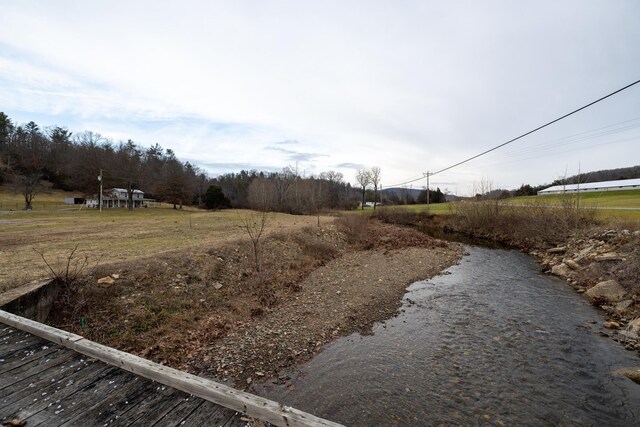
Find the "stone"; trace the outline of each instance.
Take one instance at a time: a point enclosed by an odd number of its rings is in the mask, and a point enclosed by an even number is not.
[[[595,256],[595,261],[603,262],[604,261],[617,261],[622,260],[622,257],[616,252],[607,252],[600,255]]]
[[[566,252],[566,246],[561,246],[563,247],[559,247],[548,249],[547,252],[552,254],[557,253],[562,253]]]
[[[615,374],[626,377],[639,384],[640,384],[640,369],[636,368],[625,368],[615,371],[614,374]]]
[[[593,244],[589,246],[580,250],[579,253],[580,256],[583,257],[587,255],[594,249],[595,245],[594,246]]]
[[[564,263],[555,266],[551,269],[551,273],[555,275],[560,277],[567,278],[572,270]]]
[[[592,302],[599,300],[603,300],[607,302],[618,302],[623,300],[626,295],[625,289],[615,280],[608,280],[599,283],[586,291],[585,294]]]
[[[640,318],[637,318],[633,320],[627,325],[627,329],[630,330],[628,331],[637,335],[640,335]]]
[[[219,290],[224,286],[220,283],[216,283],[213,285],[214,289]]]
[[[614,307],[615,312],[621,315],[622,314],[633,304],[633,301],[629,299],[618,302]]]
[[[98,279],[97,284],[109,285],[113,284],[115,281],[112,277],[108,276]]]
[[[574,260],[569,259],[564,262],[567,266],[573,270],[580,270],[581,268],[581,266]]]
[[[118,274],[111,274],[110,276],[115,280],[119,279],[120,275]]]
[[[608,321],[610,322],[604,322],[603,325],[605,328],[610,329],[617,329],[621,326],[620,325],[618,322],[612,321]]]

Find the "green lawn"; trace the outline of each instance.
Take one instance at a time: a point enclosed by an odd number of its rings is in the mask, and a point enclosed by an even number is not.
[[[640,190],[624,190],[620,191],[596,192],[579,193],[580,201],[586,205],[594,206],[604,208],[608,207],[623,208],[640,208]],[[542,201],[554,205],[561,204],[564,199],[577,197],[577,194],[573,194],[561,195],[557,194],[553,195],[517,197],[509,199],[506,201],[514,204],[527,203],[537,201]]]

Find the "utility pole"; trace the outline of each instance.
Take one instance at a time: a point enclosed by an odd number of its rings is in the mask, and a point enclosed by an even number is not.
[[[426,188],[427,194],[427,208],[429,207],[430,199],[429,179],[429,178],[431,174],[428,172],[422,174],[426,177],[427,186]]]
[[[98,176],[99,186],[99,212],[102,212],[103,188],[103,172],[101,168],[100,171],[100,175]]]

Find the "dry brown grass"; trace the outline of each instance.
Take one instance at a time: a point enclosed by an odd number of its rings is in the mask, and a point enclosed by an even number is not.
[[[458,202],[451,205],[459,228],[470,234],[480,237],[488,237],[506,243],[525,246],[538,245],[552,245],[566,243],[570,237],[575,238],[598,222],[598,211],[591,207],[580,206],[575,199],[568,198],[560,205],[551,207],[537,200],[519,206],[504,204],[497,200],[487,200]]]
[[[96,341],[176,366],[188,359],[184,354],[201,349],[204,342],[210,342],[254,317],[262,315],[300,290],[301,280],[318,266],[341,253],[345,248],[344,242],[332,226],[320,228],[316,226],[289,231],[280,231],[273,236],[265,235],[263,269],[259,273],[254,269],[251,244],[246,238],[212,246],[178,250],[98,267],[89,277],[63,288],[49,319],[58,327],[87,336]],[[114,284],[104,287],[96,283],[96,278],[115,274],[119,277]]]
[[[101,265],[139,259],[181,249],[190,249],[222,244],[235,240],[247,238],[245,229],[240,218],[244,211],[229,211],[211,212],[152,208],[133,211],[120,210],[98,211],[79,210],[75,209],[23,212],[6,212],[0,215],[0,290],[11,288],[30,281],[47,277],[48,272],[40,256],[34,250],[42,252],[55,269],[66,263],[67,255],[76,247],[94,261],[100,260]],[[317,224],[316,217],[274,214],[266,233],[283,232]],[[331,218],[321,217],[322,223],[327,223]]]

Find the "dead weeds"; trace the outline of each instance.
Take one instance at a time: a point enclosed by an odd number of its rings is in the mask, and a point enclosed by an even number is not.
[[[274,372],[316,352],[320,345],[338,334],[335,328],[340,324],[344,331],[363,328],[375,321],[393,316],[405,286],[420,275],[437,273],[456,260],[457,256],[444,242],[436,241],[417,231],[384,224],[359,216],[357,220],[328,225],[303,227],[296,230],[281,230],[265,236],[263,270],[256,273],[250,242],[246,238],[212,246],[175,250],[122,262],[101,265],[88,276],[66,288],[58,297],[49,320],[54,325],[109,346],[146,357],[160,363],[197,373],[207,371],[221,378],[244,381],[256,370]],[[251,338],[256,326],[267,321],[274,333],[286,326],[292,333],[277,336],[277,341]],[[225,352],[232,351],[237,357],[235,368],[225,368]],[[345,289],[340,292],[325,285],[324,280],[330,278]],[[107,275],[115,279],[111,285],[98,285],[97,280]],[[355,258],[344,256],[366,248],[376,248]],[[423,257],[430,254],[436,261],[428,266]],[[313,328],[303,321],[313,312]],[[365,260],[371,257],[380,260],[370,267]],[[226,338],[230,339],[228,347],[218,345]],[[414,252],[397,252],[410,246]],[[387,259],[396,263],[391,266],[383,265]],[[312,273],[319,278],[305,281]],[[347,305],[347,295],[354,300]],[[361,275],[364,268],[368,275]]]

